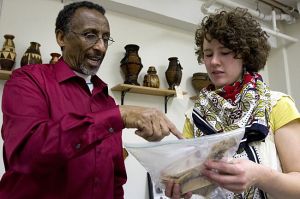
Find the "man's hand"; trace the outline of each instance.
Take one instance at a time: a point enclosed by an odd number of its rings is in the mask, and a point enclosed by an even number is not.
[[[177,129],[173,123],[167,118],[165,114],[158,110],[154,108],[141,107],[137,106],[132,106],[124,105],[120,107],[120,111],[124,124],[126,128],[137,128],[136,133],[138,135],[149,141],[159,141],[171,133],[179,139],[183,138],[181,134]]]

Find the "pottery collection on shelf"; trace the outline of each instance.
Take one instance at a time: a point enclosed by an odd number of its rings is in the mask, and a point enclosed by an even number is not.
[[[139,85],[138,81],[138,76],[143,67],[140,56],[139,57],[138,51],[140,47],[135,44],[129,44],[124,47],[126,51],[125,56],[121,59],[120,64],[121,69],[125,77],[124,84]],[[175,86],[179,86],[181,82],[182,76],[182,67],[177,57],[169,57],[168,60],[169,61],[167,69],[165,72],[166,79],[169,86],[168,90],[175,90]],[[143,86],[147,87],[158,88],[160,87],[160,82],[159,77],[156,70],[154,66],[149,66],[148,71],[147,69],[147,74],[145,74],[143,82]]]
[[[6,70],[10,71],[14,67],[16,58],[15,46],[13,41],[14,37],[15,36],[10,34],[6,34],[4,35],[5,41],[2,49],[0,52],[0,64],[1,70]]]

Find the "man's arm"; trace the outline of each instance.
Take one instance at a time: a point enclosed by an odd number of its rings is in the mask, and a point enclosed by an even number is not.
[[[114,131],[119,132],[124,128],[120,115],[118,105],[108,110],[101,111],[101,114],[97,112],[83,114],[69,113],[62,114],[60,118],[54,120],[51,115],[50,111],[49,100],[40,85],[40,83],[29,75],[18,71],[14,73],[11,79],[7,81],[3,92],[2,103],[3,119],[2,134],[8,166],[21,173],[31,173],[33,170],[43,172],[54,167],[58,167],[69,159],[83,152],[88,147],[104,139],[111,134],[107,124],[114,124]]]

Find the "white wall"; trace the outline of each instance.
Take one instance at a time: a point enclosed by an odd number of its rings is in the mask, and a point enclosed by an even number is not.
[[[191,78],[192,74],[200,69],[198,65],[194,54],[193,33],[181,31],[181,30],[163,25],[149,22],[117,13],[108,12],[107,15],[111,24],[111,35],[117,41],[110,47],[99,73],[102,78],[112,86],[123,82],[122,74],[120,71],[120,61],[124,55],[124,46],[130,43],[134,43],[140,46],[139,54],[142,60],[144,66],[139,76],[138,82],[142,84],[143,78],[149,66],[154,65],[158,72],[162,88],[167,88],[167,83],[165,79],[165,74],[168,64],[168,57],[174,56],[178,56],[183,68],[183,74],[181,86],[192,95],[194,94],[191,84]],[[125,187],[125,198],[147,198],[146,170],[130,155],[125,161],[128,174],[128,181]],[[167,116],[175,123],[178,129],[182,129],[183,125],[184,117],[183,113],[192,103],[186,95],[184,100],[174,99],[169,99]],[[164,111],[164,98],[162,97],[133,94],[128,93],[125,98],[125,104],[139,105],[153,107],[157,108]],[[144,141],[134,134],[132,130],[125,130],[123,134],[124,142],[133,142]],[[120,103],[120,92],[113,92],[112,94]]]
[[[283,92],[288,94],[292,96],[296,103],[297,108],[300,109],[300,90],[298,89],[300,81],[299,80],[300,69],[299,65],[300,61],[299,55],[300,47],[300,42],[291,42],[285,41],[281,39],[277,39],[278,48],[272,50],[271,53],[267,68],[269,77],[269,81],[271,89]],[[291,36],[300,40],[300,23],[299,19],[296,23],[287,25],[288,24],[280,24],[279,28],[287,34]]]
[[[293,43],[289,45],[287,45],[287,58],[289,62],[289,73],[291,90],[291,94],[294,98],[296,102],[298,109],[300,109],[300,93],[299,86],[300,82],[299,78],[300,72],[300,46],[300,42],[296,42],[298,43]],[[285,26],[285,31],[290,35],[300,40],[300,20],[298,20],[297,23],[289,25],[290,26]]]
[[[205,70],[203,66],[199,66],[194,55],[194,34],[193,32],[158,23],[145,20],[108,10],[107,15],[110,22],[111,30],[111,35],[116,42],[109,48],[105,59],[98,74],[103,80],[107,82],[110,88],[124,81],[122,73],[120,69],[120,60],[124,57],[124,45],[132,43],[140,46],[139,54],[142,60],[143,68],[139,76],[138,82],[142,83],[143,78],[149,66],[155,66],[159,74],[162,89],[168,87],[165,77],[165,72],[168,65],[168,57],[175,56],[179,57],[183,70],[183,75],[181,85],[182,89],[188,93],[183,100],[174,98],[169,100],[167,116],[175,123],[178,129],[182,129],[184,120],[184,112],[193,104],[189,97],[195,94],[191,84],[192,73]],[[41,45],[41,51],[43,62],[49,62],[51,52],[60,52],[59,48],[55,40],[54,29],[55,20],[59,11],[63,6],[60,0],[0,0],[3,1],[2,10],[0,21],[0,44],[4,42],[3,34],[15,34],[15,41],[17,56],[16,67],[18,67],[22,56],[29,45],[29,41],[38,41]],[[125,161],[128,177],[128,181],[125,186],[125,198],[136,199],[148,198],[146,178],[146,170],[130,155]],[[164,112],[164,97],[135,94],[128,93],[125,98],[125,104],[140,105],[144,106],[155,107]],[[271,71],[277,74],[283,73],[280,69],[281,63],[277,58],[277,51],[274,51],[271,56],[271,60],[268,64],[271,68],[263,73],[268,82],[268,73]],[[137,137],[132,130],[125,129],[123,133],[123,138],[124,142],[145,142],[141,138]],[[297,54],[291,57],[294,66],[293,70],[296,82],[297,60]],[[120,92],[109,92],[119,104],[120,102]],[[296,36],[299,32],[299,24],[289,31]],[[0,80],[0,94],[2,92],[5,81]],[[0,161],[0,175],[5,171],[3,165]],[[296,49],[292,48],[295,52],[299,52],[299,43]],[[2,112],[0,112],[0,125],[2,122]],[[166,139],[175,139],[173,136]],[[275,89],[280,87],[275,84]],[[300,101],[300,97],[298,97],[298,102]],[[289,56],[293,55],[288,52]]]

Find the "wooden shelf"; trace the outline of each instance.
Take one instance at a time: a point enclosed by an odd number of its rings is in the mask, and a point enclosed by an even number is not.
[[[3,80],[8,80],[9,79],[12,72],[13,71],[0,70],[0,79]]]
[[[151,95],[164,96],[171,96],[176,94],[175,90],[164,89],[158,88],[153,88],[149,87],[141,86],[126,84],[119,84],[110,89],[113,91],[127,91],[131,93],[135,93]]]
[[[141,86],[126,84],[119,84],[110,89],[113,91],[120,91],[121,93],[121,105],[125,104],[124,103],[124,98],[127,92],[132,93],[144,94],[148,95],[163,96],[165,97],[165,113],[167,113],[167,103],[170,97],[174,97],[176,95],[176,91],[174,90],[165,89],[157,88],[153,88],[149,87]],[[184,95],[188,93],[187,92],[183,92]]]

